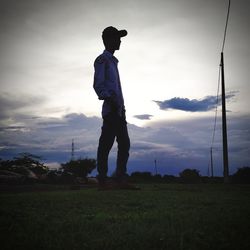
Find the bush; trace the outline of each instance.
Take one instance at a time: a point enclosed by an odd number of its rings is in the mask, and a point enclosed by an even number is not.
[[[187,183],[199,183],[201,179],[200,177],[201,177],[198,170],[194,169],[186,169],[179,173],[179,177],[180,176],[182,182]]]
[[[71,174],[75,177],[77,177],[86,178],[88,174],[89,174],[93,171],[92,170],[96,168],[96,161],[95,159],[91,159],[85,158],[87,159],[80,159],[82,158],[76,160],[72,160],[64,164],[61,164],[64,174],[69,173],[67,174]]]
[[[238,168],[237,172],[232,176],[233,178],[233,182],[235,183],[250,184],[250,167],[241,167],[243,168]]]
[[[41,157],[28,153],[21,153],[16,157],[15,157],[11,160],[4,160],[0,159],[0,171],[2,171],[0,175],[0,182],[2,182],[12,184],[19,183],[23,184],[27,184],[36,183],[42,176],[48,172],[48,168],[44,164],[39,161],[41,161]]]
[[[41,161],[41,157],[28,153],[20,153],[19,155],[12,160],[0,160],[0,169],[2,170],[6,170],[21,174],[27,176],[35,175],[38,177],[42,175],[47,173],[49,169],[44,164],[39,161]]]

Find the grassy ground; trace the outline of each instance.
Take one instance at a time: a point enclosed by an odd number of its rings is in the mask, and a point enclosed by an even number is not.
[[[217,184],[212,185],[206,184],[193,185],[171,184],[144,184],[141,191],[127,191],[123,190],[109,191],[99,191],[95,188],[76,190],[63,190],[36,192],[4,193],[0,194],[0,227],[1,249],[47,249],[70,250],[99,249],[127,249],[131,250],[148,249],[167,249],[172,250],[179,249],[196,250],[211,249],[215,250],[224,249],[250,249],[250,186],[229,185]]]

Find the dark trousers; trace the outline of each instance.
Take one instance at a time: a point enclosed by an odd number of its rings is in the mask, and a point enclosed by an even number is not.
[[[108,156],[111,149],[113,145],[115,138],[118,144],[117,162],[116,167],[116,175],[117,179],[121,179],[125,176],[126,172],[126,167],[129,156],[130,141],[127,128],[127,123],[125,118],[121,117],[117,114],[113,113],[109,113],[108,115],[103,118],[103,122],[102,131],[99,141],[97,156],[97,169],[99,174],[98,181],[104,181],[107,175],[108,169]]]

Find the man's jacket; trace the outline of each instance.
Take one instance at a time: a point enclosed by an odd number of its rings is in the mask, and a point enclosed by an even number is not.
[[[94,63],[94,67],[95,71],[94,76],[94,84],[93,86],[97,95],[100,100],[104,100],[102,108],[102,117],[104,117],[111,112],[117,112],[118,115],[121,116],[124,114],[125,110],[124,105],[124,101],[121,86],[118,69],[117,64],[118,64],[118,60],[113,54],[106,50],[102,54],[97,57]]]

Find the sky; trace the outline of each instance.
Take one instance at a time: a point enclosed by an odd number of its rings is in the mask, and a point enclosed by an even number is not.
[[[110,25],[128,31],[128,36],[122,38],[120,50],[114,53],[119,61],[119,68],[126,108],[128,125],[131,142],[130,159],[128,165],[128,172],[139,171],[154,171],[154,160],[157,160],[158,173],[176,175],[185,168],[196,168],[204,175],[208,174],[208,169],[216,106],[220,58],[228,1],[224,0],[157,0],[153,1],[145,0],[105,0],[69,0],[0,0],[0,158],[8,159],[22,152],[28,152],[41,155],[49,166],[55,166],[70,159],[71,142],[74,138],[76,157],[95,157],[102,125],[101,112],[102,103],[98,99],[93,89],[94,59],[104,51],[101,36],[102,30]],[[249,95],[250,34],[249,30],[250,18],[250,2],[246,0],[232,0],[226,40],[224,51],[229,153],[229,173],[234,173],[239,167],[250,166],[250,129]],[[213,149],[215,174],[222,175],[223,171],[221,127],[221,99],[219,95],[218,104],[218,115]],[[110,173],[114,172],[117,147],[115,144],[110,156]]]

